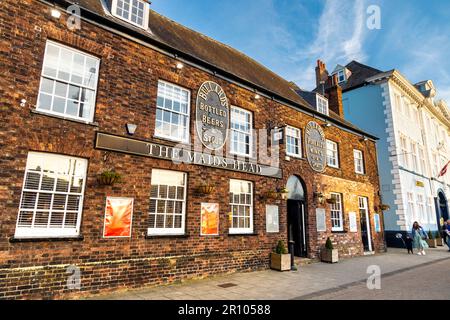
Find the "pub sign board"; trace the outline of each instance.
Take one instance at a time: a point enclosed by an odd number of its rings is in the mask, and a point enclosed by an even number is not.
[[[205,81],[200,87],[198,91],[196,103],[196,130],[204,146],[211,150],[221,149],[224,145],[226,141],[229,127],[229,107],[228,100],[224,91],[217,83],[210,81]]]
[[[310,121],[307,125],[305,129],[305,134],[306,154],[308,162],[313,170],[320,173],[325,171],[326,165],[326,141],[324,132],[321,126],[314,121]]]

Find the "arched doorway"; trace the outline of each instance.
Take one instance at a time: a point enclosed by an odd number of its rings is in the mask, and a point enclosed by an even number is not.
[[[306,212],[306,194],[303,182],[296,176],[290,176],[285,187],[289,190],[287,203],[288,223],[288,239],[291,245],[289,247],[291,251],[293,247],[293,255],[299,257],[307,257],[307,238],[306,231],[307,233]]]
[[[438,192],[438,196],[439,212],[439,218],[438,225],[440,225],[440,220],[442,217],[443,221],[447,221],[449,218],[449,214],[447,200],[443,191],[442,190]]]

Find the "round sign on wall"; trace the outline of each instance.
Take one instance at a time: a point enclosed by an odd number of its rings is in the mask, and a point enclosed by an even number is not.
[[[311,120],[307,125],[305,129],[305,144],[307,160],[314,171],[321,172],[325,171],[326,165],[326,142],[325,135],[321,126],[315,122]]]
[[[228,100],[224,91],[216,82],[208,81],[202,84],[198,91],[196,105],[196,130],[204,146],[212,150],[216,150],[222,148],[226,141],[229,127],[229,109]]]

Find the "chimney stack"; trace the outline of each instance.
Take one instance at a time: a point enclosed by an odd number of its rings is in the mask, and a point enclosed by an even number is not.
[[[342,97],[342,89],[338,83],[337,73],[336,75],[331,76],[328,82],[327,88],[326,88],[325,92],[328,99],[329,105],[329,109],[336,113],[339,117],[344,118],[343,104]]]
[[[315,69],[316,75],[316,87],[319,88],[324,88],[325,83],[329,77],[328,72],[326,69],[326,65],[321,60],[317,60],[317,65]]]

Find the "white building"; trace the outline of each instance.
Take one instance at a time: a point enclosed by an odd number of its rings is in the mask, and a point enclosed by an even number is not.
[[[384,219],[387,243],[391,246],[398,246],[402,244],[395,236],[398,232],[404,233],[409,232],[414,221],[418,221],[426,230],[435,232],[445,219],[449,218],[447,200],[450,195],[450,172],[438,178],[439,172],[450,159],[450,113],[444,101],[435,101],[436,91],[431,80],[425,81],[415,84],[410,83],[398,70],[384,72],[353,61],[345,66],[337,66],[333,73],[337,73],[343,92],[344,114],[347,119],[367,131],[380,138],[377,148],[382,199],[384,204],[390,205],[390,209],[384,212]]]

